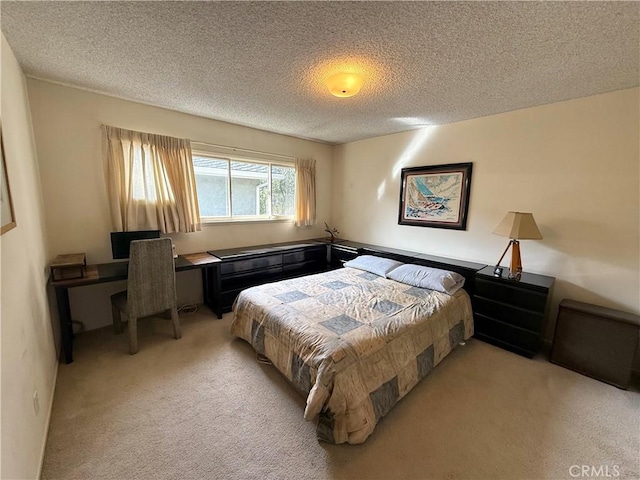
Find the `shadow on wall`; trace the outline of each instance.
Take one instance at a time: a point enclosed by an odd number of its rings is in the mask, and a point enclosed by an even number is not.
[[[628,311],[629,309],[622,305],[612,301],[608,298],[597,293],[565,280],[557,279],[554,285],[553,294],[552,307],[549,315],[544,337],[546,342],[551,343],[553,339],[559,304],[564,299],[568,299],[623,311]]]
[[[606,259],[606,263],[617,267],[634,268],[634,258],[636,270],[639,256],[637,246],[629,241],[630,227],[619,223],[607,225],[607,228],[603,228],[601,219],[592,221],[569,218],[557,218],[547,220],[544,227],[544,240],[545,246],[570,255],[564,259],[574,261],[578,259]],[[561,272],[563,264],[557,267]]]
[[[632,282],[637,282],[638,263],[640,259],[637,247],[629,238],[633,226],[613,222],[606,228],[596,221],[567,218],[548,219],[544,227],[544,247],[548,249],[546,270],[553,271],[556,278],[553,295],[553,303],[544,337],[547,342],[552,342],[558,306],[561,300],[565,298],[624,311],[633,311],[629,305],[612,300],[612,285],[626,286],[631,291],[634,287]],[[586,288],[582,285],[589,285],[593,288]]]

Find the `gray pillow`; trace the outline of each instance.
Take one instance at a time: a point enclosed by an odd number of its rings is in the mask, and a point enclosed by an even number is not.
[[[362,270],[375,274],[382,277],[386,277],[389,272],[403,264],[403,263],[393,260],[385,258],[368,255],[361,255],[345,263],[344,266]]]
[[[434,290],[452,295],[464,285],[465,280],[463,276],[454,272],[423,266],[412,264],[404,264],[388,273],[387,278],[403,283],[417,287]]]

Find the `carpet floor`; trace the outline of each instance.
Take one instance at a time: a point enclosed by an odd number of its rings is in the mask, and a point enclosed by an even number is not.
[[[60,365],[42,474],[43,479],[485,479],[561,479],[607,477],[635,479],[640,477],[640,394],[622,390],[549,363],[542,356],[532,361],[473,339],[455,350],[380,422],[371,437],[363,445],[330,445],[316,441],[314,424],[303,420],[304,400],[272,366],[257,363],[252,346],[229,335],[230,313],[219,321],[204,307],[200,312],[181,315],[183,339],[172,339],[170,321],[155,317],[139,322],[139,354],[128,356],[127,334],[116,336],[107,328],[82,334],[76,341],[74,364]]]

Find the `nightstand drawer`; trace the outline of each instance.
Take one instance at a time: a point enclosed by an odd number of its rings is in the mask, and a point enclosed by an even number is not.
[[[520,284],[515,284],[511,285],[483,279],[484,278],[476,278],[475,287],[475,294],[479,296],[500,301],[501,302],[516,305],[522,308],[544,313],[547,300],[547,292],[540,292],[526,288]]]
[[[483,339],[495,339],[499,341],[513,346],[521,350],[524,350],[533,354],[539,350],[541,343],[540,335],[532,332],[509,325],[492,319],[478,313],[474,314],[475,332]]]
[[[544,315],[544,311],[538,312],[534,312],[479,296],[476,294],[473,298],[473,307],[475,312],[511,325],[530,330],[538,334],[541,333]]]

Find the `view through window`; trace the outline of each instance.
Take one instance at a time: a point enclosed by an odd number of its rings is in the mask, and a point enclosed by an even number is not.
[[[229,159],[194,153],[193,158],[194,170],[201,218],[214,220],[229,219],[249,219],[253,218],[274,219],[294,216],[295,186],[295,169],[293,165],[238,159]]]

